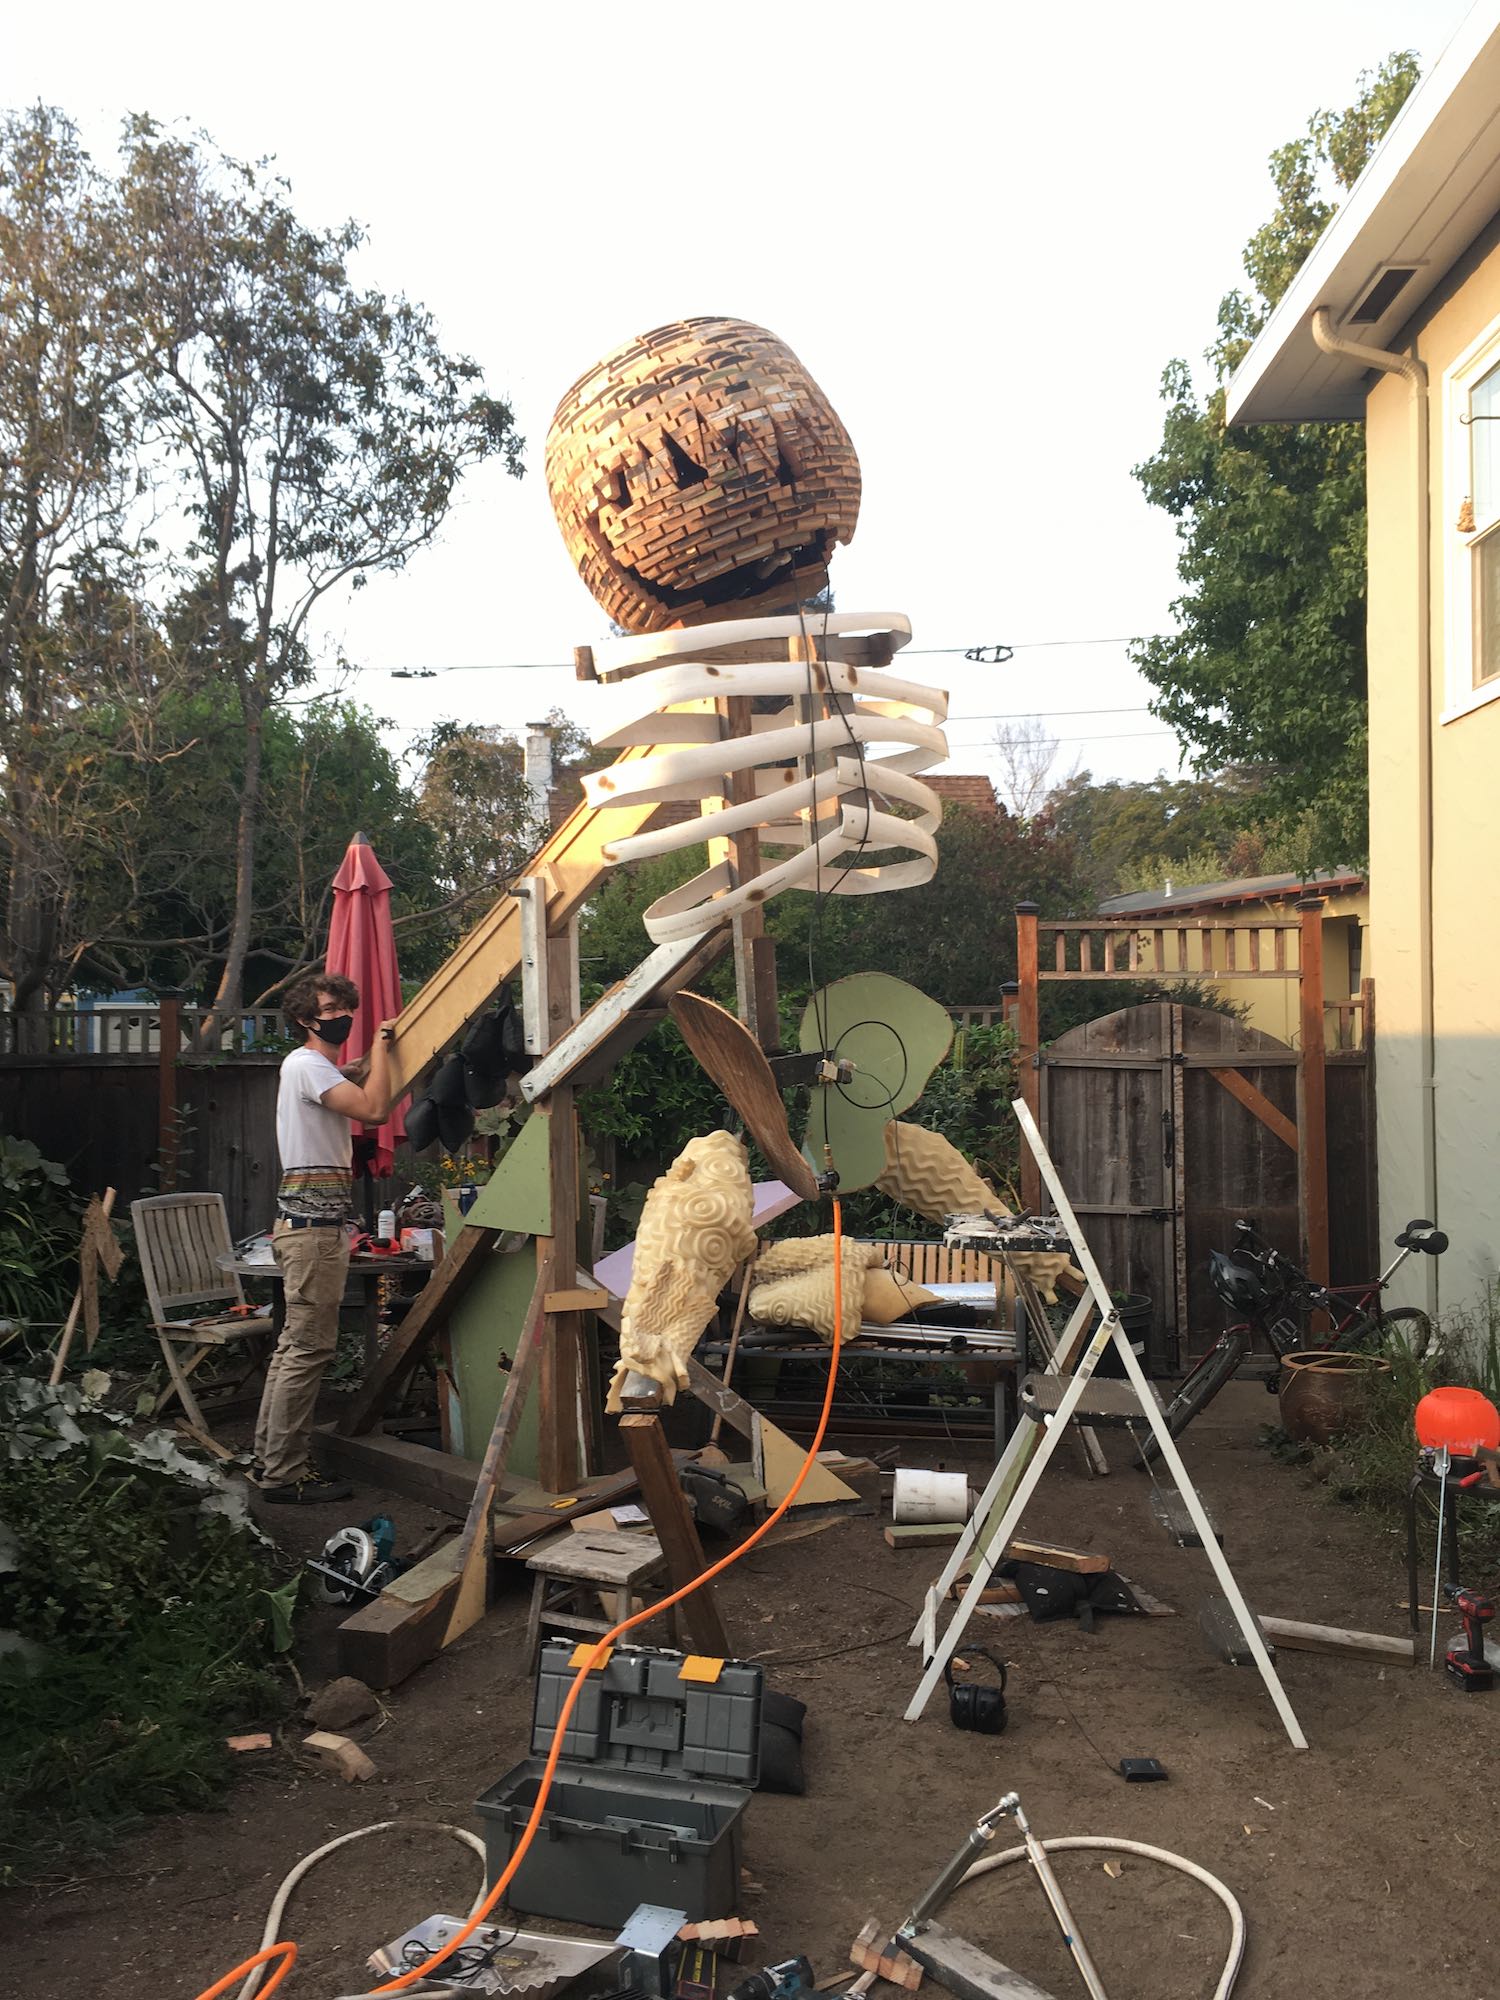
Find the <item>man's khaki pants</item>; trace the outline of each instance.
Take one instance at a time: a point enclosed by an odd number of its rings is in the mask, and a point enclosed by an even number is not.
[[[269,1365],[256,1429],[255,1452],[263,1467],[262,1481],[270,1487],[291,1484],[310,1470],[308,1447],[319,1386],[337,1343],[339,1312],[350,1260],[350,1237],[343,1225],[293,1229],[285,1219],[278,1219],[273,1230],[273,1253],[284,1280],[285,1322]]]

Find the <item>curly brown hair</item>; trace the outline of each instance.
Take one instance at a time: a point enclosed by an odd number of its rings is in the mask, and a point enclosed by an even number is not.
[[[353,981],[342,975],[323,973],[312,973],[300,977],[285,989],[282,999],[282,1010],[288,1022],[303,1026],[315,1019],[324,998],[332,999],[352,1011],[358,1008],[360,999],[359,990]]]

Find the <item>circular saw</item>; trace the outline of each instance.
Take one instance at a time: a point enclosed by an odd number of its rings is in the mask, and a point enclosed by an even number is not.
[[[363,1525],[342,1528],[327,1540],[318,1559],[310,1559],[306,1567],[318,1578],[317,1593],[321,1601],[331,1604],[357,1604],[372,1600],[405,1566],[394,1558],[395,1529],[388,1517],[378,1516]]]

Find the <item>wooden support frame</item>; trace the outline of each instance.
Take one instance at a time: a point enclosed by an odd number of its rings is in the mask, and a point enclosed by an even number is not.
[[[622,1416],[619,1428],[641,1488],[641,1500],[663,1549],[674,1590],[694,1582],[707,1567],[697,1529],[657,1414],[638,1412]],[[680,1611],[691,1638],[699,1652],[722,1659],[732,1656],[729,1640],[711,1586],[705,1584],[684,1599]]]
[[[1036,1067],[1040,1052],[1039,1027],[1039,906],[1028,901],[1016,905],[1018,965],[1018,990],[1015,1013],[1018,1038],[1018,1066],[1021,1094],[1034,1116],[1038,1116],[1040,1099],[1039,1080]],[[1040,1207],[1040,1178],[1029,1150],[1023,1150],[1020,1166],[1022,1208],[1032,1214]]]

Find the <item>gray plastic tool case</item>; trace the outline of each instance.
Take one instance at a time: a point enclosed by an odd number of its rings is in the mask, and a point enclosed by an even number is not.
[[[522,1913],[617,1929],[642,1902],[685,1910],[690,1922],[728,1916],[738,1908],[743,1812],[759,1775],[763,1674],[760,1665],[726,1661],[714,1683],[679,1678],[685,1655],[674,1651],[620,1648],[585,1681],[565,1736],[555,1778],[535,1839],[506,1894],[510,1907]],[[492,1886],[511,1855],[535,1801],[555,1725],[574,1674],[575,1641],[553,1639],[542,1647],[531,1740],[533,1753],[476,1801],[486,1840],[488,1880]]]

